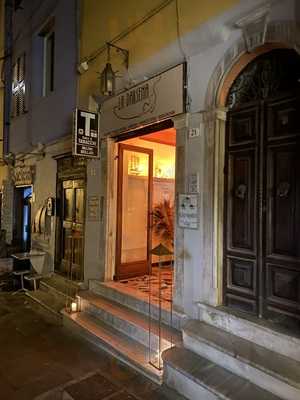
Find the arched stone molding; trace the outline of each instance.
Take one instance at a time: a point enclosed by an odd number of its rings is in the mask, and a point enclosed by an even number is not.
[[[226,96],[233,81],[247,64],[258,56],[275,48],[294,48],[300,55],[300,25],[293,21],[277,21],[269,24],[267,31],[265,44],[257,47],[253,52],[247,53],[245,43],[243,36],[230,48],[226,52],[214,71],[209,82],[206,94],[205,105],[205,110],[213,110],[217,108],[225,106]],[[264,32],[257,32],[249,39],[254,43],[261,43],[261,37]]]
[[[211,289],[212,295],[210,298],[209,303],[214,306],[222,304],[223,294],[223,246],[224,180],[225,141],[226,119],[226,101],[229,90],[234,80],[245,67],[253,60],[260,55],[276,48],[294,48],[300,55],[300,25],[293,21],[277,21],[269,24],[267,30],[265,44],[257,46],[254,51],[248,53],[246,49],[244,38],[242,37],[230,48],[228,49],[215,69],[208,84],[205,101],[205,113],[210,116],[209,120],[204,127],[208,141],[213,144],[213,157],[214,161],[209,166],[213,171],[213,185],[211,187],[213,202],[213,226],[212,253],[211,262],[206,264],[207,268],[212,268],[210,273],[213,277]],[[257,32],[249,39],[254,43],[261,43],[263,32]]]

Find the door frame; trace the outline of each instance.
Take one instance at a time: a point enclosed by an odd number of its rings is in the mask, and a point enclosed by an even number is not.
[[[70,260],[63,259],[63,252],[61,252],[60,265],[61,269],[60,272],[65,275],[73,281],[72,274],[72,270],[74,265],[73,261],[74,241],[74,232],[81,230],[77,228],[79,224],[82,228],[82,265],[79,265],[80,269],[80,274],[81,276],[79,281],[84,281],[84,244],[85,222],[85,217],[82,224],[80,224],[74,219],[76,214],[76,190],[77,188],[85,190],[84,191],[83,212],[83,216],[85,216],[85,207],[86,191],[86,187],[84,179],[76,178],[74,179],[67,179],[61,181],[62,190],[61,209],[61,224],[60,247],[63,251],[64,243],[64,229],[70,229],[71,233],[71,256]],[[69,221],[62,218],[63,216],[65,204],[64,201],[64,195],[63,193],[64,189],[69,189],[69,188],[73,189],[72,202],[72,221]],[[67,183],[70,182],[70,185],[64,187],[64,183]],[[68,270],[69,267],[69,271],[65,274],[65,270]],[[69,225],[68,228],[64,225]],[[66,265],[66,268],[63,266]]]
[[[27,243],[29,247],[26,250],[24,246],[26,244],[23,240],[23,231],[24,225],[23,227],[24,219],[24,199],[22,196],[22,209],[20,210],[20,214],[22,223],[21,238],[15,236],[16,234],[16,225],[14,221],[13,226],[13,243],[17,244],[19,251],[30,251],[32,243],[31,242],[32,217],[32,205],[30,206],[29,225],[28,239]],[[27,188],[31,188],[31,197],[33,194],[33,186],[34,185],[31,184],[27,185],[20,185],[14,186],[13,197],[13,202],[14,204],[16,200],[17,191],[18,191],[22,190],[24,195],[24,190]],[[19,245],[18,241],[23,244]]]
[[[58,274],[62,274],[60,268],[62,256],[61,257],[62,243],[61,241],[62,237],[62,221],[63,189],[63,182],[70,180],[83,180],[85,192],[84,197],[84,204],[86,204],[87,192],[86,162],[87,159],[77,158],[67,155],[56,157],[57,165],[56,192],[56,198],[57,202],[56,207],[57,216],[56,220],[55,249],[55,254],[54,271]],[[83,242],[85,243],[85,228],[86,220],[84,220],[83,235]],[[82,268],[83,272],[83,280],[84,278],[84,255],[85,245],[83,247],[83,264]],[[84,213],[85,216],[85,210]]]
[[[114,279],[118,280],[130,277],[130,274],[122,273],[122,267],[132,265],[132,263],[121,264],[122,237],[122,205],[123,183],[123,156],[125,150],[148,154],[149,158],[148,185],[148,205],[147,228],[147,258],[146,262],[148,265],[147,269],[149,274],[151,266],[151,258],[150,254],[151,246],[151,225],[152,205],[153,183],[153,150],[151,149],[126,144],[118,143],[118,156],[117,179],[117,210],[116,233],[116,245],[115,272]],[[144,265],[145,261],[144,260],[133,263],[137,265]],[[133,276],[137,276],[137,274],[133,272]]]
[[[283,93],[278,96],[246,104],[233,110],[230,114],[237,115],[245,111],[256,111],[256,131],[252,141],[236,144],[237,148],[229,144],[232,124],[227,123],[225,157],[224,180],[225,184],[224,197],[224,228],[223,271],[224,305],[228,302],[228,297],[245,304],[257,304],[253,311],[258,317],[267,319],[284,315],[289,316],[290,321],[298,318],[296,299],[293,304],[288,298],[284,298],[279,301],[280,296],[275,296],[271,282],[271,267],[285,274],[288,269],[294,270],[299,276],[299,257],[271,251],[273,248],[271,242],[275,232],[270,230],[274,228],[270,220],[274,221],[271,204],[274,200],[274,192],[275,188],[273,180],[276,171],[271,168],[271,152],[280,149],[287,149],[294,145],[299,147],[300,134],[283,134],[278,137],[270,135],[270,109],[280,104],[286,104],[292,103],[300,104],[299,91],[288,93]],[[231,174],[230,157],[236,153],[251,151],[254,153],[253,162],[255,162],[253,180],[254,178],[253,235],[253,249],[242,255],[243,251],[240,247],[231,248],[230,238],[232,238],[231,227],[230,228],[232,211],[231,207],[232,187],[232,180],[235,176]],[[229,264],[230,258],[239,259],[248,263],[253,261],[253,286],[252,293],[247,293],[243,288],[238,291],[236,287],[232,286],[231,273]],[[295,194],[299,199],[299,185]]]

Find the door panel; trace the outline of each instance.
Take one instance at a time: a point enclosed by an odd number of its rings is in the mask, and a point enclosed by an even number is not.
[[[149,273],[150,264],[150,257],[149,253],[150,249],[151,234],[150,229],[150,215],[152,200],[152,186],[153,154],[152,150],[131,146],[121,144],[119,148],[118,192],[118,208],[117,239],[116,280]]]
[[[257,105],[236,111],[234,114],[229,114],[229,145],[230,147],[239,145],[254,144],[257,140],[259,125],[258,113],[259,111]]]
[[[267,257],[273,256],[274,257],[278,256],[282,259],[286,258],[295,261],[300,260],[299,248],[300,228],[300,207],[299,184],[299,176],[298,149],[294,142],[290,144],[275,147],[268,149],[268,163],[267,167],[268,173],[268,202],[267,225],[266,240],[267,238]]]
[[[267,317],[281,316],[280,318],[292,317],[300,320],[300,162],[300,141],[299,99],[294,96],[259,102],[256,108],[252,105],[230,112],[227,127],[225,171],[225,190],[224,265],[224,304]]]
[[[253,255],[256,253],[255,231],[256,232],[255,226],[256,194],[256,180],[255,176],[256,158],[255,150],[246,150],[230,152],[229,159],[228,214],[228,251],[247,253]]]
[[[297,314],[297,310],[299,310],[300,296],[300,273],[299,269],[295,269],[289,268],[283,264],[274,264],[266,263],[267,279],[267,306],[272,309],[277,308],[278,311],[283,310],[291,311],[293,313]]]
[[[257,222],[256,218],[257,208],[257,190],[258,186],[257,177],[257,150],[259,109],[257,105],[229,112],[227,128],[226,151],[225,182],[226,198],[225,202],[224,253],[224,303],[232,307],[242,309],[248,312],[257,313],[258,301],[257,279],[258,275],[257,266]]]
[[[266,219],[266,241],[265,266],[266,272],[265,315],[286,314],[298,319],[300,318],[300,198],[300,148],[299,144],[300,136],[300,124],[298,116],[300,108],[299,98],[291,97],[291,98],[278,101],[269,101],[266,106],[268,117],[268,139],[266,143],[267,174],[266,183],[266,204],[267,208]]]
[[[76,188],[75,191],[75,219],[76,223],[83,224],[84,222],[84,189],[82,188]]]
[[[278,140],[291,137],[300,136],[300,129],[299,108],[300,110],[299,98],[295,97],[285,99],[281,99],[267,103],[267,123],[268,127],[267,132],[268,140]]]
[[[83,180],[69,180],[63,182],[63,203],[62,208],[63,212],[62,219],[62,255],[61,264],[62,272],[66,274],[70,279],[79,280],[83,280],[83,256],[84,240],[83,242],[84,234],[84,200],[85,192]]]

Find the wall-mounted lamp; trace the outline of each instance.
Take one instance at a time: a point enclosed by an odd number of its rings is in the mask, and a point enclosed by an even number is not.
[[[110,61],[110,52],[111,48],[112,48],[116,49],[117,53],[121,53],[122,54],[124,58],[124,62],[126,69],[128,69],[129,55],[129,51],[125,49],[119,47],[110,43],[106,43],[107,45],[107,62],[105,67],[100,76],[101,81],[101,85],[100,89],[102,94],[104,95],[108,95],[110,96],[114,94],[115,90],[116,74],[113,70]]]
[[[77,67],[77,71],[82,75],[84,72],[88,71],[89,67],[89,65],[87,61],[85,61],[81,62]]]

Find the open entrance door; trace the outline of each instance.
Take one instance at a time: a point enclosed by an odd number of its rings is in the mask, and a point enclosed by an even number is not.
[[[120,144],[119,149],[118,180],[117,240],[116,257],[116,268],[115,279],[118,280],[146,274],[150,273],[151,261],[150,253],[151,247],[151,217],[152,195],[153,165],[153,151],[149,149],[130,145]]]
[[[23,187],[16,187],[14,194],[14,222],[13,241],[16,252],[30,251],[31,245],[31,210],[32,188],[31,186],[25,186]]]

